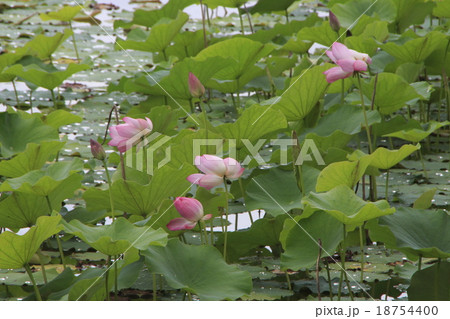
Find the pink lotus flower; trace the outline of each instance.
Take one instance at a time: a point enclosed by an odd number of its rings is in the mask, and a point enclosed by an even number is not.
[[[175,207],[182,217],[173,219],[167,224],[167,228],[172,231],[192,229],[196,226],[199,221],[204,220],[208,220],[213,216],[210,214],[204,215],[203,208],[202,204],[197,200],[192,198],[182,197],[177,197],[174,202]]]
[[[205,89],[204,87],[198,78],[191,72],[189,72],[189,76],[188,80],[189,90],[191,94],[194,98],[199,98],[204,95],[205,91]]]
[[[327,56],[335,63],[339,66],[323,72],[327,77],[327,82],[331,83],[337,80],[347,78],[355,72],[363,72],[368,70],[368,64],[372,63],[371,58],[367,54],[358,52],[347,48],[346,46],[340,43],[336,42],[332,45],[332,51],[326,51]]]
[[[222,184],[224,177],[231,179],[235,179],[240,177],[245,169],[239,164],[239,162],[232,158],[227,158],[223,159],[219,157],[212,155],[206,154],[202,156],[197,156],[195,159],[195,164],[199,170],[205,174],[193,174],[187,177],[188,181],[194,184],[196,184],[209,190],[214,187]]]
[[[150,119],[146,117],[145,119],[136,119],[128,117],[124,117],[125,124],[122,124],[110,127],[109,129],[112,139],[107,145],[116,146],[120,152],[124,152],[131,148],[134,145],[139,142],[142,138],[150,133],[153,127],[153,125]]]

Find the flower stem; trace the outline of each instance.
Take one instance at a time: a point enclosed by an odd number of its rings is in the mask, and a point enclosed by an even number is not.
[[[53,90],[50,90],[52,98],[52,99],[54,106],[55,111],[57,108],[57,103],[54,92]]]
[[[153,301],[157,301],[157,278],[155,273],[152,274],[153,288]]]
[[[45,263],[44,265],[43,258],[44,256],[42,254],[40,248],[37,252],[37,256],[38,255],[41,266],[43,278],[44,279],[44,283],[46,284],[48,283],[45,267]]]
[[[71,21],[69,21],[69,26],[72,32],[72,37],[75,51],[77,59],[77,60],[81,60],[80,59],[78,51],[76,42],[75,38],[75,34],[73,30]]]
[[[386,172],[386,176],[385,189],[385,200],[388,201],[388,195],[389,191],[388,193],[389,185],[389,171],[390,173],[389,168]]]
[[[329,288],[330,294],[330,300],[333,301],[332,283],[331,279],[329,266],[328,261],[325,260],[324,262],[327,274]]]
[[[59,251],[62,264],[64,269],[66,268],[66,264],[65,261],[63,248],[58,234],[55,234],[55,236],[57,243]],[[51,215],[53,211],[49,197],[48,196],[45,196],[49,210],[50,210],[50,215]]]
[[[244,35],[245,34],[243,20],[241,13],[239,12],[238,12],[240,20],[241,29],[241,33]],[[238,10],[239,11],[239,7]]]
[[[33,275],[29,265],[27,264],[25,264],[24,267],[33,285],[37,300],[40,301],[42,301],[42,298],[39,290]]]
[[[105,284],[106,300],[109,301],[110,301],[109,280],[109,269],[111,261],[111,257],[112,256],[108,255],[106,264],[105,279]]]
[[[115,218],[115,216],[114,204],[113,200],[111,188],[112,187],[112,183],[110,175],[108,169],[106,160],[103,160],[103,164],[104,166],[107,179],[108,185],[109,196],[111,209],[112,216],[113,222]]]
[[[228,221],[229,208],[228,201],[228,195],[229,195],[228,191],[228,187],[226,178],[224,177],[225,194],[226,198],[225,212],[226,216],[225,230],[224,237],[224,248],[223,252],[225,263],[227,260],[227,247]]]
[[[201,0],[200,1],[200,3],[202,18],[203,36],[204,40],[204,48],[208,47],[207,46],[206,25],[205,27],[205,17],[203,1]]]
[[[370,130],[367,117],[366,108],[364,100],[364,96],[362,92],[362,87],[360,75],[358,74],[359,91],[360,93],[361,102],[363,110],[365,125],[365,127],[367,135],[369,147],[369,150],[370,154],[373,152],[372,145]]]
[[[364,277],[364,267],[365,261],[364,242],[364,235],[363,237],[364,231],[364,223],[360,226],[359,227],[360,247],[361,257],[360,261],[361,265],[361,278],[360,276],[361,283],[363,283]]]
[[[16,99],[17,106],[18,104],[19,106],[19,99],[17,89],[15,83],[14,79],[13,81],[12,79],[12,83]]]

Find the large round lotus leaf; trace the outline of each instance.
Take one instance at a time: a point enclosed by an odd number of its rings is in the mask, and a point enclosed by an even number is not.
[[[411,279],[411,283],[407,291],[409,301],[450,301],[450,262],[443,261],[432,266],[415,273],[414,274]]]
[[[207,5],[210,9],[214,9],[218,7],[219,6],[234,8],[238,8],[240,7],[247,2],[249,1],[247,0],[204,0],[203,3]]]
[[[375,1],[369,0],[352,0],[344,3],[338,3],[333,6],[331,10],[338,18],[341,26],[345,27],[349,27],[355,23],[361,16],[362,12],[363,13],[368,16],[376,17],[383,21],[393,22],[396,17],[397,12],[397,8],[392,0]]]
[[[370,165],[380,169],[389,169],[397,164],[414,152],[420,149],[420,144],[416,145],[403,145],[400,149],[396,150],[390,150],[386,148],[381,147],[376,149],[370,156],[371,160]]]
[[[382,200],[375,202],[366,202],[354,193],[352,189],[344,185],[340,185],[325,193],[311,193],[302,200],[303,205],[307,205],[316,210],[323,210],[337,219],[341,222],[348,225],[359,225],[368,220],[394,213],[395,209],[390,207],[388,201]]]
[[[57,233],[63,228],[60,224],[61,216],[58,215],[53,217],[43,216],[38,218],[36,226],[30,228],[26,234],[21,236],[9,231],[6,231],[0,234],[0,268],[7,269],[13,269],[22,268],[29,261],[39,248],[44,240]]]
[[[412,142],[417,143],[424,139],[438,129],[444,126],[450,125],[450,121],[439,122],[431,121],[425,124],[424,124],[422,129],[415,128],[402,130],[388,134],[382,136],[395,137]]]
[[[152,245],[164,246],[167,242],[167,233],[160,229],[156,230],[151,228],[150,226],[140,227],[135,226],[127,220],[123,218],[119,218],[110,225],[98,227],[87,226],[77,220],[73,220],[69,223],[64,222],[66,232],[74,234],[99,251],[107,255],[118,255],[123,253],[131,247],[139,249],[145,249]]]
[[[352,189],[358,182],[364,174],[367,168],[370,164],[371,160],[368,156],[360,158],[359,160],[353,162],[347,161],[336,162],[329,165],[322,170],[318,177],[316,187],[316,192],[321,192],[328,191],[339,185],[344,185]]]
[[[76,6],[65,6],[59,10],[40,14],[40,18],[45,21],[50,20],[69,21],[73,19],[83,8],[83,7],[79,5],[74,5]]]
[[[79,187],[83,177],[75,172],[82,170],[83,166],[83,161],[77,158],[71,161],[56,162],[44,169],[31,171],[24,175],[6,180],[0,187],[0,191],[15,191],[43,196],[48,196],[55,191],[57,192],[63,189],[72,189],[72,192]]]
[[[266,13],[276,11],[283,11],[288,9],[289,7],[295,0],[279,0],[275,1],[271,0],[259,0],[256,5],[251,8],[249,8],[250,13],[254,14],[255,13]]]
[[[411,259],[417,259],[418,256],[434,258],[450,258],[450,217],[445,211],[422,210],[404,207],[400,207],[395,214],[381,217],[378,222],[371,222],[368,226],[370,230],[370,235],[373,240],[384,242],[387,247],[397,249],[405,253]]]
[[[320,240],[323,248],[321,256],[326,257],[335,253],[336,248],[343,239],[343,224],[328,214],[319,211],[307,218],[303,218],[297,215],[294,219],[287,218],[285,221],[283,230],[280,235],[280,240],[283,246],[284,251],[281,258],[282,266],[285,269],[298,270],[304,268],[308,268],[314,265],[317,259],[319,248],[318,241]]]
[[[157,273],[162,274],[169,285],[176,289],[183,289],[198,295],[201,300],[223,300],[225,299],[234,300],[252,292],[252,280],[250,274],[247,272],[239,270],[234,266],[226,264],[218,250],[210,246],[194,246],[183,244],[177,239],[173,239],[168,242],[167,247],[151,247],[145,251],[141,252],[146,258],[146,262],[149,266],[151,271]]]
[[[27,118],[17,113],[12,113],[2,112],[0,115],[0,154],[4,157],[9,157],[20,152],[24,151],[28,143],[37,143],[48,140],[56,140],[58,137],[57,131],[53,128],[44,124],[37,118]]]
[[[291,209],[302,207],[301,200],[302,196],[297,184],[293,171],[284,171],[276,168],[274,169],[270,169],[267,174],[259,175],[253,178],[249,183],[246,190],[246,198],[245,203],[248,210],[264,209],[265,211],[273,216],[283,215]]]

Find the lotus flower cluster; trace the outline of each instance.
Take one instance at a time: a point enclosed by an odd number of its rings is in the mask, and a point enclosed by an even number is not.
[[[128,117],[124,117],[125,124],[122,124],[110,127],[109,131],[111,135],[112,140],[107,144],[111,146],[116,146],[120,152],[125,152],[140,141],[144,137],[152,131],[153,125],[150,119],[146,117],[145,119],[136,119]]]
[[[328,83],[332,83],[340,79],[344,79],[351,76],[355,72],[363,72],[368,70],[368,64],[372,63],[371,58],[367,54],[358,52],[347,48],[346,46],[340,43],[336,42],[332,45],[332,50],[325,52],[331,60],[339,66],[330,69],[324,72]]]
[[[197,200],[192,198],[182,197],[177,197],[174,202],[175,207],[182,217],[173,219],[167,224],[167,228],[172,231],[183,230],[187,230],[191,229],[195,227],[199,221],[203,220],[207,220],[211,218],[213,214],[204,215],[203,208],[202,204]]]
[[[196,184],[209,190],[214,187],[221,185],[223,182],[224,178],[233,179],[239,178],[242,174],[244,169],[239,163],[239,162],[232,158],[227,158],[223,159],[219,157],[212,155],[206,155],[200,156],[195,157],[195,164],[198,169],[205,174],[193,174],[187,177],[188,181],[194,184]]]

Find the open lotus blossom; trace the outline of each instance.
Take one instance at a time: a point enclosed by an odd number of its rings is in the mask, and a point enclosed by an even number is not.
[[[124,117],[125,124],[122,124],[110,127],[109,131],[112,138],[112,140],[107,144],[111,146],[116,146],[120,152],[124,152],[131,148],[134,145],[139,142],[142,138],[150,133],[153,127],[152,121],[148,118],[142,119],[136,119],[128,117]]]
[[[167,224],[167,228],[172,231],[182,230],[186,230],[191,229],[195,227],[199,221],[203,220],[207,220],[211,218],[213,214],[204,215],[203,208],[202,204],[197,200],[192,198],[182,197],[177,197],[174,202],[175,207],[182,217],[173,219]]]
[[[187,177],[188,181],[194,184],[196,184],[209,190],[214,187],[221,185],[223,182],[224,177],[231,179],[235,179],[240,177],[245,169],[239,164],[239,162],[232,158],[227,158],[223,159],[217,156],[206,154],[202,156],[197,156],[195,159],[195,164],[199,170],[205,174],[193,174]]]
[[[340,79],[344,79],[350,76],[355,72],[363,72],[368,70],[368,64],[372,63],[371,58],[367,54],[358,52],[347,48],[346,45],[336,42],[332,45],[332,51],[326,51],[327,56],[335,63],[339,66],[330,69],[324,72],[326,76],[328,84]]]
[[[191,72],[189,72],[188,82],[189,90],[193,98],[199,98],[204,95],[205,91],[205,89],[204,87],[198,78]]]

